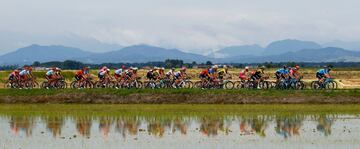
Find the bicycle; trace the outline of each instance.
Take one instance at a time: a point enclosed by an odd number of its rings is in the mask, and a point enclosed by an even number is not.
[[[334,81],[333,78],[326,78],[323,82],[317,81],[312,81],[311,84],[311,88],[315,90],[324,89],[328,89],[333,90],[338,88],[338,86],[337,82]]]

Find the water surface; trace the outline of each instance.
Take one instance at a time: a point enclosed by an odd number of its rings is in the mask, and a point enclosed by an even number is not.
[[[360,116],[356,113],[342,113],[326,112],[318,114],[314,113],[264,114],[253,114],[232,112],[217,114],[210,114],[199,111],[197,113],[187,111],[183,113],[179,110],[176,115],[172,112],[168,113],[164,111],[160,114],[156,112],[158,109],[148,109],[148,114],[129,114],[129,110],[126,114],[119,113],[115,114],[102,111],[101,114],[93,114],[94,111],[90,108],[88,114],[82,109],[83,114],[79,115],[76,109],[72,109],[70,113],[59,113],[48,110],[34,113],[31,109],[23,108],[23,110],[16,109],[15,111],[7,112],[0,112],[0,136],[1,148],[67,148],[177,148],[337,148],[360,148]]]

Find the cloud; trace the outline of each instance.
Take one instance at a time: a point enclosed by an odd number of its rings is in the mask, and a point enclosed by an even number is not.
[[[140,44],[149,44],[172,48],[178,48],[187,51],[202,53],[215,48],[229,45],[252,44],[256,43],[265,45],[272,41],[287,38],[293,38],[323,42],[339,39],[353,41],[360,39],[360,21],[356,15],[360,13],[354,6],[360,6],[360,1],[354,0],[349,0],[345,3],[340,1],[330,0],[305,0],[299,1],[277,0],[266,1],[262,0],[255,0],[251,1],[243,0],[153,0],[149,1],[143,0],[109,0],[105,1],[95,0],[79,0],[75,1],[69,0],[56,1],[40,0],[25,1],[21,0],[4,1],[0,7],[0,32],[7,32],[12,37],[9,41],[4,35],[0,37],[0,41],[8,41],[12,44],[0,44],[0,49],[6,49],[19,47],[30,42],[35,42],[49,44],[75,44],[65,38],[70,34],[84,38],[95,40],[102,43],[125,45]],[[33,40],[25,40],[17,35],[25,35]]]

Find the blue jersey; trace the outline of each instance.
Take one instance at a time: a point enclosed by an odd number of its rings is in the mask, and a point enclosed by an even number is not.
[[[316,72],[321,75],[329,74],[329,71],[326,69],[321,69]]]
[[[217,72],[215,70],[211,68],[211,69],[208,70],[208,73],[211,74],[215,74]]]
[[[50,76],[54,74],[54,70],[50,70],[45,73],[47,74],[45,75]]]
[[[289,70],[281,68],[282,69],[279,69],[275,72],[277,73],[284,74],[288,74],[289,72]]]

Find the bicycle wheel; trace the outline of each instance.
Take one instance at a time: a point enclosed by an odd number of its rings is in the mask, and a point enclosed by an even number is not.
[[[96,81],[95,84],[95,88],[104,88],[105,87],[103,83],[100,81]]]
[[[79,88],[77,81],[72,81],[70,84],[70,88],[76,89]]]
[[[189,89],[193,87],[193,82],[189,81],[185,81],[183,85],[183,88],[185,88]]]
[[[327,82],[325,86],[326,88],[327,89],[332,90],[336,89],[336,83],[332,81],[331,82]]]
[[[15,87],[16,85],[15,84],[17,83],[10,83],[10,81],[6,81],[8,82],[4,83],[4,88],[17,88]]]
[[[234,84],[234,89],[238,89],[243,88],[243,85],[241,81],[235,81]]]
[[[312,81],[311,84],[311,89],[316,90],[320,89],[320,86],[319,81]]]
[[[269,82],[267,81],[263,81],[259,83],[259,88],[262,89],[269,89]]]
[[[47,89],[49,85],[47,81],[41,83],[41,88]]]
[[[196,81],[194,84],[194,88],[203,88],[202,81]]]
[[[86,81],[84,84],[84,88],[94,88],[94,83],[90,81]]]
[[[230,90],[234,89],[234,83],[232,81],[228,81],[226,82],[224,87],[226,88],[224,89],[229,89]]]

